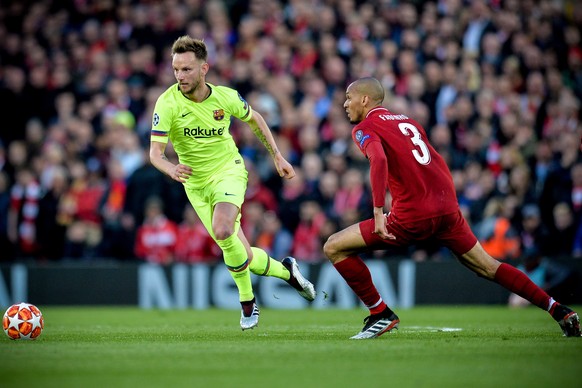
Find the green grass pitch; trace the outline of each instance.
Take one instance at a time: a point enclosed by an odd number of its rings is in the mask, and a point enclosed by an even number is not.
[[[0,387],[297,387],[535,387],[582,386],[582,338],[564,338],[556,323],[544,312],[536,308],[514,310],[500,306],[419,307],[397,311],[401,319],[400,329],[374,340],[355,341],[348,338],[361,329],[366,310],[282,310],[262,309],[259,327],[242,333],[238,323],[240,311],[231,310],[143,310],[133,307],[40,307],[45,319],[45,331],[36,341],[14,341],[3,335],[0,341]]]

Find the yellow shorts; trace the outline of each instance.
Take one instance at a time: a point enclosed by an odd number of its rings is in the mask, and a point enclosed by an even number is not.
[[[212,218],[215,205],[220,202],[232,203],[240,209],[243,203],[247,186],[248,174],[244,166],[235,166],[237,167],[222,171],[211,179],[203,188],[189,188],[185,185],[185,192],[191,204],[211,236],[215,239],[212,229]],[[235,223],[235,233],[239,232],[241,215],[240,210]]]

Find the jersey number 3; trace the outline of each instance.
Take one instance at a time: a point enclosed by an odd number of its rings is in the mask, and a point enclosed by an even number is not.
[[[417,162],[423,165],[429,164],[431,160],[431,156],[427,144],[422,140],[419,132],[417,128],[413,125],[409,123],[399,123],[398,126],[400,130],[404,135],[409,137],[411,141],[417,149],[412,150],[412,153]]]

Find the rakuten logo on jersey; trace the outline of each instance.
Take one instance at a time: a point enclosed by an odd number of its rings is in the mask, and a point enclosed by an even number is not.
[[[215,136],[223,136],[225,129],[224,127],[218,128],[209,128],[211,129],[200,128],[199,126],[195,128],[184,128],[184,136],[190,136],[196,138],[207,138]]]

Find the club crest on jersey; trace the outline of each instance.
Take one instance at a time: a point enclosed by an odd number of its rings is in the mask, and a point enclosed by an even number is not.
[[[219,121],[224,119],[225,115],[224,111],[223,109],[213,110],[213,116],[215,120]]]
[[[371,136],[367,135],[364,135],[363,131],[362,130],[358,130],[355,135],[356,140],[361,148],[363,148],[364,142]]]
[[[156,113],[154,113],[153,118],[153,122],[152,120],[153,126],[157,126],[159,123],[160,119],[158,114]]]

